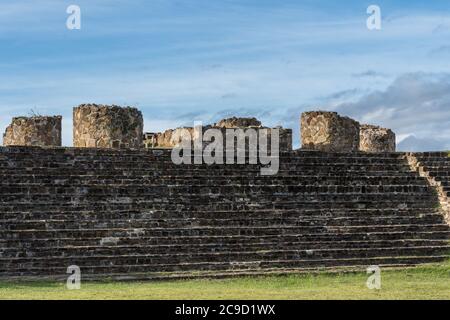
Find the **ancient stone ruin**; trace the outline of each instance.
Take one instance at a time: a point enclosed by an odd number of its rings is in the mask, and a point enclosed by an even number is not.
[[[362,125],[360,128],[360,151],[369,152],[395,152],[396,148],[396,138],[395,134],[392,130],[372,125]]]
[[[154,143],[155,145],[155,140],[156,133],[152,132],[145,132],[143,136],[143,147],[146,149],[153,148]]]
[[[304,112],[301,117],[301,134],[302,148],[308,150],[315,150],[329,152],[354,152],[358,151],[367,152],[395,152],[396,148],[395,134],[392,130],[373,125],[360,125],[359,122],[348,117],[343,117],[335,112],[319,111]]]
[[[144,146],[152,148],[173,148],[180,145],[184,133],[188,133],[193,138],[197,132],[192,127],[182,127],[174,129],[170,129],[160,133],[146,133],[144,136]],[[204,132],[209,129],[220,129],[224,138],[223,145],[226,146],[226,129],[243,129],[244,131],[247,129],[257,129],[255,130],[267,129],[269,142],[271,133],[274,128],[270,128],[262,126],[261,122],[255,118],[241,118],[233,117],[229,118],[223,119],[211,125],[202,126],[202,131]],[[279,143],[279,147],[281,151],[288,151],[292,150],[292,130],[278,127],[280,140]]]
[[[8,146],[61,146],[61,130],[62,116],[34,116],[32,117],[17,117],[13,118],[11,124],[7,127],[3,137],[3,145]]]
[[[310,112],[306,112],[301,115],[301,134],[302,148],[308,150],[314,150],[330,152],[353,152],[358,151],[360,142],[360,126],[358,122],[350,118],[340,116],[337,112],[315,111]]]
[[[450,234],[435,189],[415,171],[411,170],[404,153],[331,153],[301,150],[290,151],[281,157],[279,175],[264,177],[260,175],[256,165],[176,165],[171,161],[170,150],[74,148],[10,148],[0,148],[1,187],[0,200],[2,254],[0,258],[0,279],[40,279],[44,277],[67,280],[67,267],[76,264],[82,272],[83,281],[104,279],[171,279],[183,277],[202,277],[303,272],[328,269],[366,270],[369,265],[403,266],[442,261],[448,257]],[[447,154],[426,154],[426,158],[437,176],[436,180],[448,184],[448,177],[440,174],[439,166],[450,166]]]
[[[152,133],[144,133],[144,145],[149,148],[173,148],[179,146],[182,140],[184,133],[188,132],[191,137],[194,135],[194,127],[179,127],[181,128],[171,129],[165,130],[164,132]]]
[[[83,104],[73,109],[73,141],[74,147],[114,148],[141,148],[143,143],[143,117],[141,112],[137,108],[125,107],[125,108],[113,105],[112,106],[92,104]]]
[[[450,161],[447,153],[408,154],[399,152],[384,152],[391,144],[382,142],[383,153],[356,152],[360,144],[360,126],[356,121],[328,112],[310,112],[302,116],[302,136],[305,149],[292,150],[292,131],[284,128],[285,150],[279,157],[279,170],[273,175],[260,175],[261,164],[248,162],[234,165],[187,162],[183,164],[174,163],[171,151],[160,146],[174,147],[182,129],[145,134],[146,145],[158,148],[142,149],[142,115],[137,109],[95,105],[82,105],[74,110],[75,148],[0,147],[0,213],[2,221],[0,225],[0,279],[67,279],[68,266],[79,266],[83,280],[118,279],[177,279],[185,277],[222,277],[236,275],[279,274],[317,270],[365,270],[370,265],[406,267],[448,259],[450,232],[450,194],[448,190]],[[264,128],[259,120],[230,118],[204,128]],[[25,127],[20,120],[15,133]],[[8,136],[13,135],[15,126],[7,130]],[[25,140],[36,141],[34,136]]]

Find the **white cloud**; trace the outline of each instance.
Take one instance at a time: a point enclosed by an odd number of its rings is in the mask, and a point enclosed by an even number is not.
[[[400,76],[389,86],[384,90],[376,91],[364,96],[355,102],[344,103],[335,108],[339,112],[353,117],[363,122],[373,123],[394,129],[404,146],[408,141],[408,148],[412,148],[414,142],[420,150],[427,147],[425,141],[430,141],[429,148],[435,148],[439,145],[441,149],[449,148],[450,134],[450,74],[444,73],[439,74],[433,73],[412,73]]]

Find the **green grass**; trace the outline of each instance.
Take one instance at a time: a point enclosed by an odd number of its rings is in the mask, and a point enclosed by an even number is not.
[[[64,283],[58,282],[0,282],[0,299],[446,299],[450,299],[450,261],[440,264],[427,265],[409,269],[382,270],[382,288],[378,290],[371,290],[366,287],[367,274],[363,273],[357,273],[301,275],[252,277],[238,278],[220,280],[188,280],[145,282],[82,282],[81,290],[67,290]]]

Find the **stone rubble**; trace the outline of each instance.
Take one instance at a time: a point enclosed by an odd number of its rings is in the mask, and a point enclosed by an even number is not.
[[[360,151],[369,152],[395,152],[396,148],[396,138],[395,134],[392,130],[372,125],[362,125],[360,128]]]
[[[7,127],[3,137],[3,145],[6,146],[61,146],[61,136],[62,116],[34,116],[32,117],[14,117],[11,124]]]
[[[182,128],[171,129],[158,133],[148,133],[144,134],[144,145],[148,148],[173,148],[180,145],[184,133],[189,132],[190,137],[195,137],[196,132],[193,127],[180,127]],[[209,129],[220,129],[224,138],[223,144],[226,146],[226,129],[233,129],[254,129],[259,130],[264,129],[268,129],[268,139],[270,142],[270,134],[274,128],[270,128],[262,126],[261,122],[255,118],[241,118],[233,117],[220,120],[220,121],[214,124],[203,126],[202,129],[203,133]],[[279,129],[280,145],[280,151],[287,151],[292,150],[292,130],[279,127],[276,128]],[[207,143],[204,144],[206,147]]]

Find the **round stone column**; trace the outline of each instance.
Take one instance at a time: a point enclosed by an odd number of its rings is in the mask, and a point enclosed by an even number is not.
[[[34,116],[32,117],[13,117],[11,124],[7,127],[3,137],[3,145],[8,146],[61,146],[61,130],[62,116]]]
[[[392,130],[371,125],[362,125],[360,129],[360,151],[369,152],[395,152],[396,148],[396,138],[395,134]]]
[[[73,113],[73,147],[113,148],[131,148],[138,149],[142,147],[143,141],[143,119],[142,114],[137,108],[90,104],[84,104],[74,108]]]

